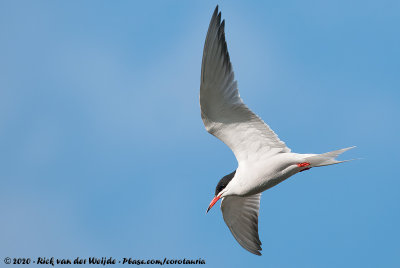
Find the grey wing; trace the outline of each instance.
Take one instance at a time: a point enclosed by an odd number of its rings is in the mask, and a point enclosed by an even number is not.
[[[200,100],[201,112],[201,116],[207,131],[221,140],[232,150],[239,162],[242,160],[251,160],[252,157],[258,157],[259,155],[274,154],[281,152],[290,152],[290,150],[266,124],[244,104],[239,94],[237,84],[234,78],[234,74],[227,47],[224,29],[225,21],[221,21],[221,13],[218,13],[218,6],[217,6],[212,17],[206,38],[203,54],[201,73]]]
[[[223,198],[221,204],[221,208],[224,220],[233,235],[241,246],[250,252],[257,255],[261,255],[260,251],[262,250],[261,245],[262,244],[259,238],[258,231],[258,220],[260,201],[261,193],[246,197],[236,196],[228,196]]]

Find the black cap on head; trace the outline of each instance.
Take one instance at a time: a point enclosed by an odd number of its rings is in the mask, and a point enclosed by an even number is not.
[[[219,182],[216,187],[215,192],[215,196],[224,189],[233,178],[236,172],[236,170],[231,173],[223,177]]]

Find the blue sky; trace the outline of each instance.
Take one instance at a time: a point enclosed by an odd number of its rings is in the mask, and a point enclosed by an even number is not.
[[[49,257],[104,256],[142,258],[203,258],[210,267],[384,267],[400,267],[400,192],[400,182],[397,169],[399,159],[400,75],[399,1],[309,1],[300,1],[35,1],[0,1],[0,163],[1,257]],[[301,153],[320,153],[354,145],[358,147],[343,155],[342,159],[363,158],[349,163],[316,169],[296,175],[262,195],[259,225],[260,237],[263,243],[263,257],[257,257],[244,250],[237,244],[223,221],[218,204],[208,215],[204,214],[219,179],[236,168],[236,161],[229,148],[206,132],[201,121],[198,100],[202,51],[208,24],[216,4],[220,5],[226,24],[227,42],[241,95],[250,108],[260,115],[293,151]]]

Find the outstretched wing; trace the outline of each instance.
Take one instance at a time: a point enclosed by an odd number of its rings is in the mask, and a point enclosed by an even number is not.
[[[211,20],[206,39],[203,54],[201,73],[200,100],[201,114],[206,130],[211,134],[223,141],[233,152],[239,162],[249,160],[260,155],[270,154],[272,155],[281,152],[290,152],[290,150],[266,124],[244,104],[239,94],[226,43],[224,29],[225,21],[221,21],[221,13],[218,13],[218,7],[217,5]]]
[[[258,218],[260,202],[261,193],[249,197],[231,196],[224,197],[221,203],[221,208],[224,220],[235,238],[243,248],[256,255],[261,255],[261,241],[259,240],[258,229]]]

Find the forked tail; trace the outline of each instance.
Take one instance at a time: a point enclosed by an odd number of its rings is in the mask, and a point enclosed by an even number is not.
[[[350,147],[338,150],[325,153],[321,154],[312,155],[305,158],[306,162],[310,163],[310,167],[315,167],[331,165],[354,160],[355,159],[340,161],[336,160],[335,158],[346,151],[356,147],[357,146],[352,146],[354,147]]]

